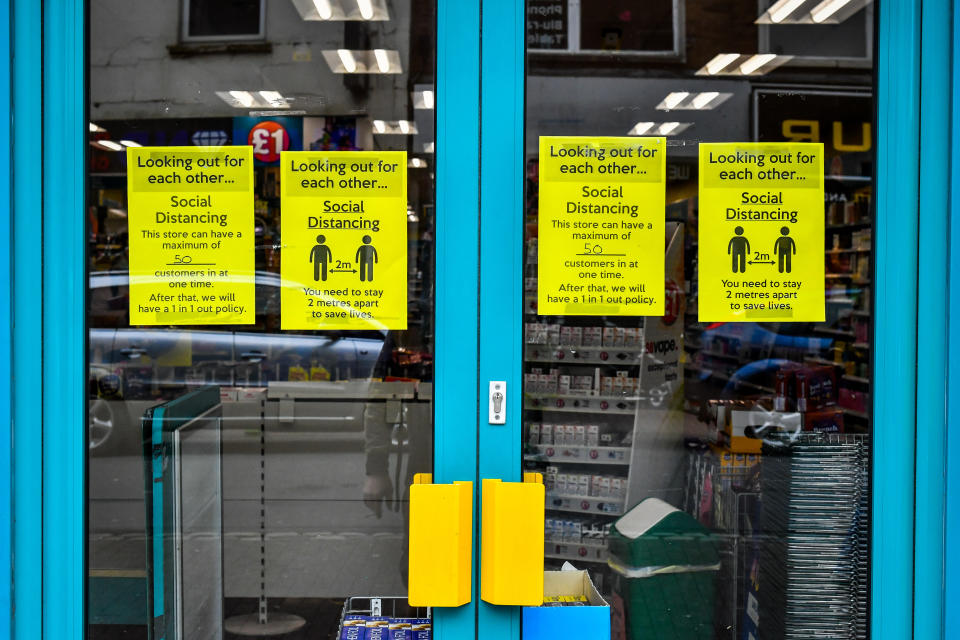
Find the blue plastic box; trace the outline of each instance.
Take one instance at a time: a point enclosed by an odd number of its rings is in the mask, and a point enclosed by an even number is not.
[[[524,640],[556,640],[560,638],[578,638],[594,640],[609,640],[611,633],[611,615],[610,606],[599,594],[586,571],[571,570],[567,571],[546,571],[544,575],[544,597],[567,596],[586,596],[588,604],[583,606],[555,606],[523,607],[522,636]]]

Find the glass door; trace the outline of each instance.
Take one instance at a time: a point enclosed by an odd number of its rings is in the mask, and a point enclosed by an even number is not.
[[[868,633],[870,549],[875,235],[875,2],[656,2],[527,0],[523,274],[523,332],[522,457],[513,464],[543,474],[546,491],[544,559],[548,571],[583,570],[594,590],[585,605],[610,605],[613,638],[865,638]],[[524,635],[539,631],[524,618]]]
[[[450,204],[450,187],[439,184],[437,158],[469,167],[477,155],[476,140],[452,151],[437,134],[435,113],[447,109],[438,78],[438,23],[460,12],[430,0],[191,0],[154,4],[90,0],[88,25],[87,336],[89,406],[86,498],[88,577],[87,637],[95,638],[197,639],[250,637],[338,638],[429,638],[436,623],[438,637],[470,638],[474,633],[472,604],[448,615],[407,603],[410,487],[417,474],[436,474],[438,481],[475,480],[475,433],[475,422],[441,420],[476,399],[444,396],[455,380],[475,380],[476,314],[459,315],[477,302],[451,295],[450,276],[476,281],[476,263],[438,245],[453,231],[469,243],[477,212]],[[461,217],[463,228],[440,217]]]

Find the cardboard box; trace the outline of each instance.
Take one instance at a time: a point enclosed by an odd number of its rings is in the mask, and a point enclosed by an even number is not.
[[[580,638],[594,640],[609,640],[611,632],[610,627],[610,606],[599,594],[586,571],[576,570],[566,571],[545,571],[544,576],[544,598],[556,599],[566,597],[578,598],[586,596],[587,604],[580,606],[554,606],[524,607],[522,613],[522,637],[526,640],[556,640],[560,638]]]

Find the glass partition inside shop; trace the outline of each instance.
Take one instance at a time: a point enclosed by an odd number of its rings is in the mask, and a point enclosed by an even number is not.
[[[89,149],[87,182],[89,421],[87,480],[88,638],[220,638],[287,633],[284,637],[338,638],[345,615],[365,615],[424,620],[430,613],[406,606],[408,489],[414,474],[433,470],[434,238],[435,2],[428,0],[355,1],[255,0],[165,2],[91,0],[88,4]],[[294,239],[281,235],[281,155],[282,151],[405,151],[405,243],[395,245],[407,264],[400,292],[406,311],[407,329],[281,330],[282,256]],[[255,310],[250,324],[192,324],[171,316],[168,325],[131,323],[131,229],[142,212],[130,206],[127,149],[155,147],[208,148],[252,147],[252,210]],[[321,280],[338,268],[356,277],[365,233],[380,250],[379,264],[369,264],[368,285],[384,271],[385,234],[367,226],[361,231],[327,233],[350,245],[329,241]],[[300,256],[317,267],[314,280],[321,281],[319,253]],[[189,250],[168,268],[188,266]]]
[[[619,0],[589,3],[528,0],[526,77],[523,470],[543,472],[546,486],[545,561],[548,571],[568,562],[587,572],[613,610],[614,638],[866,638],[868,631],[871,415],[874,188],[874,2],[801,2],[738,0],[643,4]],[[546,256],[538,228],[544,199],[541,136],[662,136],[666,138],[665,312],[663,316],[545,315],[538,312],[538,265]],[[824,144],[825,322],[700,322],[700,243],[726,242],[734,233],[733,222],[723,238],[700,234],[699,152],[701,143],[812,142]],[[757,255],[740,272],[776,273],[770,254]]]

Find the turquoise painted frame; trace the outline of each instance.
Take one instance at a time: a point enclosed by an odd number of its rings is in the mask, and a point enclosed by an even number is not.
[[[950,189],[948,234],[950,248],[947,266],[949,274],[947,291],[948,303],[948,323],[947,424],[954,424],[946,431],[945,524],[943,569],[944,585],[941,604],[943,608],[943,638],[960,638],[960,618],[947,608],[946,603],[956,603],[960,597],[960,431],[956,426],[960,417],[960,65],[956,62],[960,54],[960,11],[955,5],[951,20],[952,39],[952,58],[954,62],[950,71],[952,84],[950,95]]]
[[[83,0],[61,0],[43,3],[43,113],[42,212],[43,234],[42,323],[43,331],[42,404],[43,426],[42,505],[43,530],[42,543],[42,637],[66,640],[84,637],[86,565],[85,558],[86,369],[85,174],[86,159],[85,54],[85,10]]]
[[[11,395],[13,442],[13,557],[17,559],[13,569],[13,639],[32,640],[42,637],[42,505],[43,436],[42,391],[42,256],[42,149],[37,139],[42,127],[41,111],[38,107],[42,102],[42,20],[40,4],[29,0],[13,0],[8,7],[12,12],[13,91],[12,164],[18,170],[13,172],[12,195],[14,216],[13,249],[13,381],[32,381],[14,385]],[[76,98],[73,105],[78,108],[82,103]],[[83,456],[82,446],[74,455]],[[82,421],[73,426],[82,430]]]
[[[943,88],[951,86],[952,19],[953,3],[949,0],[923,0],[921,20],[919,142],[919,169],[917,295],[917,349],[915,503],[913,578],[913,632],[915,638],[955,637],[944,633],[945,622],[944,578],[946,483],[947,397],[948,311],[947,306],[949,235],[943,231],[950,228],[950,203],[951,137],[947,135],[922,135],[926,132],[951,130],[951,94]]]
[[[523,207],[525,98],[525,9],[523,0],[483,0],[480,26],[482,35],[480,173],[480,352],[478,393],[481,400],[479,415],[479,473],[481,479],[490,478],[519,483],[522,476],[522,455],[523,257],[524,212]],[[520,638],[520,607],[493,605],[479,601],[477,636],[484,640]],[[489,381],[506,381],[506,425],[490,425],[487,418]]]
[[[12,565],[6,559],[11,558],[13,534],[13,505],[11,465],[13,448],[11,403],[0,400],[0,516],[4,523],[0,528],[0,594],[0,636],[10,638],[12,630]],[[13,271],[13,232],[11,168],[10,154],[0,154],[0,193],[6,199],[0,215],[0,224],[4,230],[2,242],[7,259],[0,262],[0,380],[5,380],[5,388],[0,397],[7,398],[12,394],[12,335],[13,287],[11,279]],[[7,53],[0,65],[0,121],[6,123],[6,133],[8,140],[13,133],[11,111],[12,68],[11,7],[9,2],[2,2],[0,6],[0,44]]]
[[[477,285],[479,274],[479,160],[477,152],[480,140],[480,34],[477,28],[480,17],[480,0],[438,0],[436,134],[436,247],[435,423],[434,466],[435,482],[448,483],[457,480],[471,480],[474,484],[473,601],[458,608],[434,608],[434,635],[439,640],[469,640],[476,637],[476,618],[479,587],[477,583],[479,514],[478,510],[477,425],[479,406],[478,383],[478,334],[475,328],[479,312]]]
[[[917,367],[917,308],[919,227],[919,184],[920,54],[921,5],[911,0],[883,0],[879,5],[877,60],[877,145],[875,269],[873,427],[872,576],[871,631],[875,640],[899,640],[912,637],[914,588],[913,581],[915,455]]]

